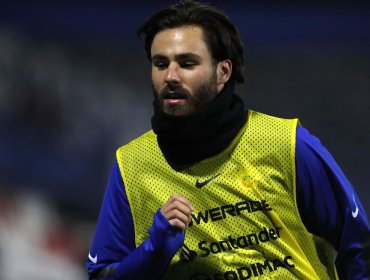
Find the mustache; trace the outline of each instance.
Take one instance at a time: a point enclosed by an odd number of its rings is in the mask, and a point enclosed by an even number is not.
[[[160,91],[160,97],[163,99],[171,98],[186,99],[190,94],[187,90],[180,87],[174,88],[165,87],[165,88]]]

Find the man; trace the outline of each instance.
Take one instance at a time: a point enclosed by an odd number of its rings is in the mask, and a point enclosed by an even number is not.
[[[298,120],[286,120],[251,111],[246,111],[240,98],[234,94],[234,84],[243,82],[243,48],[237,28],[222,12],[208,5],[190,1],[184,1],[156,13],[141,27],[139,34],[145,41],[146,52],[152,64],[152,80],[154,96],[154,115],[152,119],[152,130],[119,149],[117,153],[117,162],[112,171],[102,206],[87,264],[90,279],[249,279],[253,278],[284,279],[361,279],[369,277],[370,229],[364,210],[353,188],[328,152],[315,137],[298,125]]]

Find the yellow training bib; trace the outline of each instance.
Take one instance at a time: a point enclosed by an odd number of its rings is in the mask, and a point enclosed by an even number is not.
[[[309,233],[301,221],[296,203],[295,168],[295,145],[297,120],[286,120],[250,111],[247,122],[232,143],[220,154],[200,162],[181,172],[174,171],[165,160],[157,143],[156,135],[151,131],[117,150],[117,157],[133,217],[135,232],[136,246],[140,245],[148,236],[148,231],[152,223],[154,213],[175,193],[188,197],[194,208],[191,225],[187,230],[184,245],[174,257],[163,279],[224,280],[239,279],[336,279],[332,247],[325,241]]]

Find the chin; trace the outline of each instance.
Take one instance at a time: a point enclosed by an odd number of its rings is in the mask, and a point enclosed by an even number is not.
[[[172,107],[167,107],[163,109],[163,113],[164,112],[169,115],[176,116],[182,116],[190,114],[193,111],[188,108],[189,107],[175,106],[170,106]]]

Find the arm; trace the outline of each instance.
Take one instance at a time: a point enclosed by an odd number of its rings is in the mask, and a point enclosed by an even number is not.
[[[296,156],[297,170],[297,201],[299,210],[303,221],[308,231],[318,236],[322,237],[332,244],[337,251],[336,264],[337,271],[340,279],[368,279],[365,277],[370,277],[370,226],[364,210],[360,201],[353,187],[328,151],[322,145],[318,139],[310,134],[305,128],[297,127],[297,134]]]
[[[117,163],[113,167],[100,212],[92,245],[87,262],[87,267],[90,280],[95,279],[123,279],[127,280],[134,279],[159,279],[171,260],[173,256],[182,245],[184,240],[185,232],[177,230],[172,224],[187,227],[183,225],[177,220],[177,206],[172,206],[178,202],[177,198],[172,198],[162,207],[165,211],[158,210],[154,216],[154,221],[149,231],[150,237],[136,248],[135,243],[135,237],[132,217],[122,178]]]

